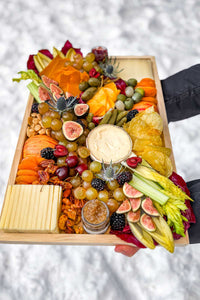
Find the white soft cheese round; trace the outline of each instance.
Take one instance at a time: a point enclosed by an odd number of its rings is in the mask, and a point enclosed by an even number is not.
[[[89,134],[87,140],[87,146],[90,152],[92,159],[96,160],[100,162],[104,161],[104,163],[109,164],[112,159],[113,164],[119,162],[126,159],[130,154],[132,150],[132,142],[130,137],[127,132],[120,127],[108,124],[100,125],[93,129]]]

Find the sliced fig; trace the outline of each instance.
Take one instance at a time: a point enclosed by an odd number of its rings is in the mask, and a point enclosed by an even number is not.
[[[42,81],[46,87],[50,89],[50,84],[53,84],[58,85],[58,82],[55,81],[51,79],[44,75],[41,76],[42,80]]]
[[[131,198],[129,199],[131,204],[132,211],[135,212],[140,208],[141,202],[141,198],[140,197],[138,198]]]
[[[124,200],[123,202],[117,210],[116,213],[121,214],[129,212],[131,209],[131,205],[128,199]]]
[[[142,215],[140,219],[140,223],[144,229],[146,229],[148,231],[152,232],[156,230],[156,226],[151,217],[145,213],[143,214]]]
[[[77,117],[79,118],[83,118],[87,116],[89,112],[89,105],[84,103],[79,103],[81,104],[76,104],[74,108],[74,112]]]
[[[140,220],[140,210],[135,211],[137,212],[129,211],[127,215],[127,219],[129,222],[136,223]]]
[[[39,97],[42,103],[43,102],[51,99],[50,98],[48,91],[47,90],[47,89],[42,86],[39,86],[38,92],[39,96]]]
[[[154,216],[159,216],[159,212],[157,210],[153,205],[153,204],[152,200],[148,197],[146,199],[142,201],[142,208],[145,212],[146,213],[149,215]]]
[[[67,121],[63,123],[62,130],[64,135],[67,140],[72,141],[73,141],[80,137],[83,133],[83,128],[79,123],[72,121]]]
[[[138,198],[144,195],[139,191],[137,190],[127,183],[125,183],[123,187],[123,193],[124,193],[126,197],[131,198]]]
[[[52,83],[50,83],[50,89],[52,94],[58,99],[59,99],[62,94],[63,96],[63,92],[61,88],[56,85]]]

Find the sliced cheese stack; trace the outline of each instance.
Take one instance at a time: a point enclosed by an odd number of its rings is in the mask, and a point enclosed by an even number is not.
[[[58,224],[58,220],[60,212],[61,207],[62,193],[62,187],[58,186],[50,185],[9,185],[7,191],[5,199],[4,205],[1,216],[0,225],[0,229],[6,232],[20,232],[43,233],[59,233]]]

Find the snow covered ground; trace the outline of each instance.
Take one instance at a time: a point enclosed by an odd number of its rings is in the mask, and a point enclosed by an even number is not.
[[[85,55],[93,46],[102,45],[108,47],[110,55],[156,55],[157,64],[160,78],[164,78],[182,69],[200,62],[200,33],[199,28],[200,4],[198,0],[175,1],[143,0],[139,1],[123,0],[94,1],[90,0],[59,1],[47,0],[24,1],[0,0],[0,7],[1,14],[0,23],[1,38],[0,43],[0,138],[1,142],[0,163],[1,168],[0,179],[0,206],[1,206],[26,104],[28,93],[25,83],[12,83],[12,79],[18,71],[26,69],[26,62],[29,54],[34,53],[43,48],[51,49],[54,45],[59,49],[68,38],[75,47],[81,47]],[[172,256],[160,247],[153,251],[147,250],[140,251],[132,258],[128,258],[114,252],[112,247],[49,246],[27,245],[0,245],[0,300],[11,300],[54,299],[59,300],[72,299],[105,299],[176,300],[197,300],[200,296],[199,278],[200,274],[200,260],[199,255],[200,245],[192,245],[182,248],[177,248]],[[200,152],[200,116],[169,125],[176,163],[178,171],[186,180],[200,178],[199,164]]]

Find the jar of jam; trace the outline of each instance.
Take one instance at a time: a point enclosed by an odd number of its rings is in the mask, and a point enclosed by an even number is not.
[[[82,210],[82,218],[83,226],[86,232],[90,234],[100,234],[105,233],[109,226],[109,210],[106,204],[102,201],[96,199],[88,201],[83,207]]]

